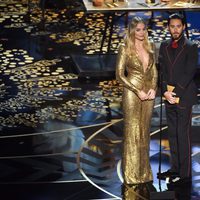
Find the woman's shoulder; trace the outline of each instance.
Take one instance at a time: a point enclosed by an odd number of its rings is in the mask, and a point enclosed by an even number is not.
[[[154,41],[153,40],[149,40],[149,45],[148,46],[150,53],[155,53],[156,49],[156,46]]]
[[[149,43],[152,48],[155,48],[155,41],[151,40],[149,40]]]
[[[125,48],[125,44],[124,43],[120,43],[122,44],[119,44],[118,52],[124,52],[126,47]]]
[[[124,43],[120,43],[119,46],[119,48],[125,48],[125,44]]]

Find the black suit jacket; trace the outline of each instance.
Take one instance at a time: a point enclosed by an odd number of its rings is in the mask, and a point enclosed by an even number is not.
[[[198,60],[198,49],[196,45],[189,40],[182,36],[178,43],[178,47],[176,50],[172,49],[171,44],[172,40],[167,40],[163,42],[160,47],[159,57],[159,61],[161,74],[162,89],[163,95],[167,88],[167,84],[175,86],[175,89],[173,90],[180,99],[179,106],[190,106],[197,103],[197,89],[193,79],[196,71]]]

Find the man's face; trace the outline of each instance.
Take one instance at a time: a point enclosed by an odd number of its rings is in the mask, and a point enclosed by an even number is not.
[[[182,24],[181,20],[177,19],[171,19],[168,27],[169,31],[171,35],[174,40],[178,40],[181,36],[185,28],[185,25]]]

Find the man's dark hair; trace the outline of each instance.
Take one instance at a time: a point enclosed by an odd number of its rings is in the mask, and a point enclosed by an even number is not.
[[[171,19],[179,19],[182,23],[182,25],[185,25],[185,21],[184,16],[178,13],[173,13],[175,14],[171,14],[168,19],[168,26],[170,23]]]

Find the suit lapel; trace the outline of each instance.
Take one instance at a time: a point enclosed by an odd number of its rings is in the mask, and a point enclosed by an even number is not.
[[[179,49],[178,47],[178,51],[174,60],[172,64],[172,65],[176,65],[175,64],[179,58],[180,56],[181,58],[181,55],[183,52],[185,48],[185,40],[182,45],[181,43],[181,45]]]
[[[172,65],[173,61],[173,52],[171,50],[170,43],[171,45],[171,40],[170,40],[165,49],[166,51],[167,57],[170,64]]]
[[[166,47],[166,52],[168,60],[170,64],[170,66],[171,66],[173,67],[181,55],[185,48],[185,44],[186,42],[185,39],[182,45],[181,43],[177,50],[178,52],[176,54],[175,59],[173,53],[174,53],[171,49],[171,40],[170,40]]]

